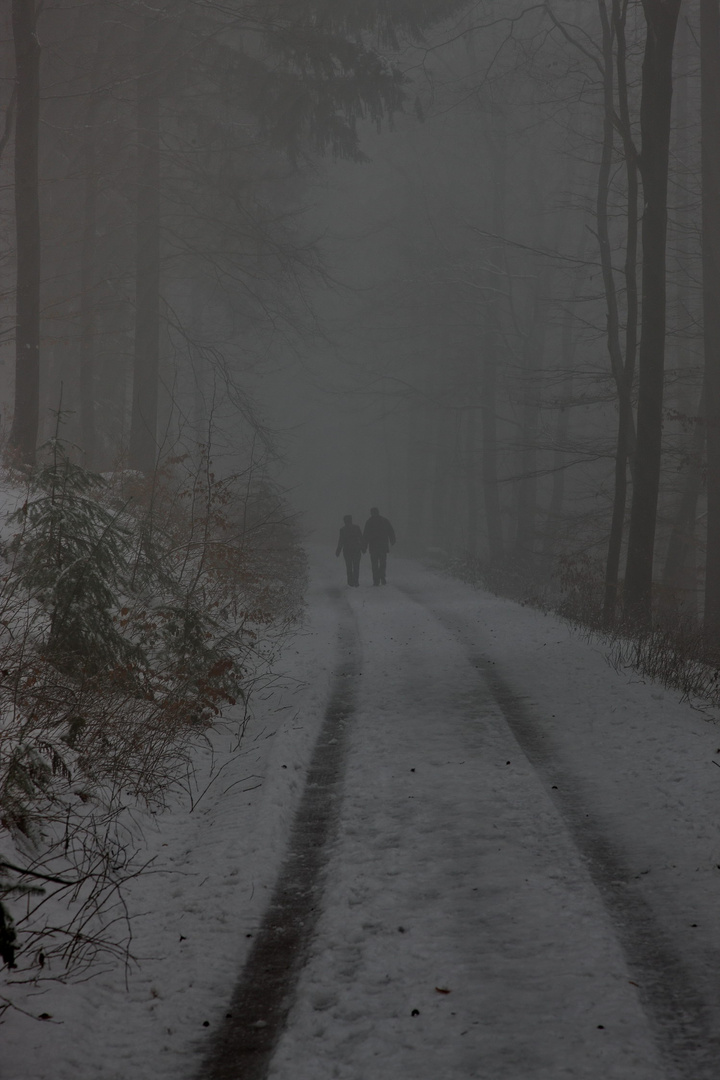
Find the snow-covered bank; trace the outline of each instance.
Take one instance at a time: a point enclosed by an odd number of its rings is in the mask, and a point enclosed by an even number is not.
[[[127,973],[117,968],[78,985],[63,986],[52,983],[24,988],[6,979],[8,997],[31,1015],[8,1011],[0,1028],[0,1079],[9,1080],[169,1080],[192,1075],[200,1060],[202,1047],[227,1000],[274,881],[322,713],[335,654],[337,611],[322,588],[310,592],[311,615],[306,626],[287,646],[276,683],[259,692],[253,703],[253,715],[239,749],[231,722],[198,757],[194,810],[186,796],[178,796],[166,814],[143,823],[150,869],[127,887],[127,900],[133,919],[133,964]],[[52,1018],[45,1021],[33,1019],[44,1012]]]
[[[484,1078],[495,1080],[553,1080],[562,1076],[609,1080],[655,1080],[666,1075],[643,1004],[643,988],[620,948],[613,924],[566,827],[552,787],[572,781],[592,816],[621,851],[659,925],[683,954],[703,996],[716,999],[720,950],[720,783],[718,726],[668,692],[608,667],[601,646],[583,641],[557,620],[392,558],[388,588],[347,590],[363,643],[344,809],[316,941],[271,1072],[274,1080],[397,1080]],[[334,559],[324,557],[315,564],[308,628],[287,647],[284,682],[260,702],[238,757],[218,737],[216,767],[230,760],[192,813],[181,804],[147,833],[155,871],[132,885],[138,967],[128,974],[108,973],[78,987],[49,986],[42,995],[24,998],[30,1013],[53,1015],[44,1023],[10,1013],[1,1031],[0,1080],[189,1080],[196,1075],[202,1046],[222,1014],[278,867],[334,668],[339,606],[326,589],[342,575]],[[557,778],[538,775],[515,741],[472,655],[494,662],[543,732],[559,766]]]

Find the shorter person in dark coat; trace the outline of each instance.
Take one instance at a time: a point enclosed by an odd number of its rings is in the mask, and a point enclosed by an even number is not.
[[[351,514],[343,517],[344,524],[340,531],[336,553],[336,557],[343,553],[347,572],[347,585],[359,587],[359,570],[361,555],[364,550],[362,532],[359,525],[353,523]]]
[[[369,548],[374,585],[386,585],[386,562],[390,547],[396,543],[395,533],[389,520],[381,516],[377,507],[373,507],[370,511],[370,517],[366,522],[362,536],[364,550]]]

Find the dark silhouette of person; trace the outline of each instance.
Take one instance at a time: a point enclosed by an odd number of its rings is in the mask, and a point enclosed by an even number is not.
[[[386,585],[386,561],[390,548],[396,541],[394,530],[389,520],[381,516],[377,507],[372,507],[362,535],[363,545],[363,551],[369,548],[374,585]]]
[[[347,572],[347,585],[352,586],[359,586],[359,569],[361,556],[364,550],[362,531],[358,525],[353,523],[351,514],[343,517],[344,525],[340,528],[336,557],[343,553]]]

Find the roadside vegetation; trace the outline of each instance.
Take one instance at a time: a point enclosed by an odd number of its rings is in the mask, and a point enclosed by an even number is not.
[[[699,707],[720,707],[720,652],[715,641],[705,633],[697,614],[688,610],[678,616],[678,597],[664,597],[659,591],[655,598],[656,617],[652,626],[639,626],[635,623],[618,621],[608,624],[603,611],[605,580],[602,564],[587,557],[559,560],[556,574],[540,580],[525,573],[521,567],[491,567],[479,559],[465,554],[452,555],[435,551],[432,561],[446,572],[475,586],[558,615],[568,621],[579,631],[602,641],[607,649],[608,662],[616,669],[632,670],[669,688],[680,691],[684,699]]]
[[[251,468],[240,475],[217,477],[205,452],[196,461],[175,458],[150,478],[130,472],[99,476],[78,465],[57,435],[43,449],[36,466],[26,475],[6,471],[0,485],[4,506],[0,571],[0,954],[13,980],[84,978],[100,964],[128,960],[131,927],[122,887],[144,869],[139,823],[146,810],[161,811],[170,792],[186,782],[194,749],[216,723],[233,723],[240,737],[254,685],[268,672],[280,642],[302,614],[306,562],[294,521],[275,489]],[[0,1010],[12,1002],[0,998]]]

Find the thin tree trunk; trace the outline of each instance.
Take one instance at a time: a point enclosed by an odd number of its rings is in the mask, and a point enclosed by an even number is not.
[[[84,145],[84,210],[80,266],[80,414],[81,444],[86,466],[94,468],[96,457],[95,400],[95,317],[97,282],[96,263],[97,199],[98,189],[96,165],[96,136],[95,123],[97,108],[97,99],[92,90],[85,120]]]
[[[609,231],[608,203],[614,144],[614,77],[613,32],[608,18],[604,0],[599,0],[603,38],[603,82],[604,104],[603,137],[596,200],[596,217],[600,255],[607,310],[607,324],[606,337],[612,372],[616,385],[621,423],[626,429],[627,444],[632,453],[634,439],[634,428],[631,397],[631,384],[628,383],[621,343],[620,320],[613,268]],[[635,181],[635,197],[634,202],[629,191],[629,207],[637,204],[637,185]]]
[[[433,547],[444,551],[447,547],[448,529],[448,514],[451,492],[452,431],[451,426],[451,414],[447,408],[440,406],[434,410],[433,438],[434,450],[432,457],[432,484],[430,510],[431,514],[431,534]]]
[[[498,475],[497,400],[498,331],[496,314],[491,307],[486,316],[486,328],[483,353],[481,390],[482,442],[482,488],[489,557],[490,564],[496,566],[503,562],[504,554],[504,544],[502,524],[502,513]]]
[[[476,442],[477,415],[475,407],[464,411],[465,428],[464,449],[464,474],[466,493],[467,515],[467,536],[466,547],[468,555],[472,558],[476,558],[478,554],[478,532],[479,512],[476,464],[477,449]],[[476,387],[471,383],[467,391],[475,398],[476,394]]]
[[[573,306],[569,305],[565,311],[561,329],[561,364],[563,374],[561,388],[562,398],[558,412],[555,438],[556,444],[553,457],[553,471],[551,496],[548,508],[543,546],[543,555],[552,556],[556,553],[556,541],[558,536],[564,501],[565,489],[565,477],[566,447],[569,433],[570,415],[570,402],[573,390]]]
[[[637,286],[638,207],[638,175],[636,150],[632,142],[626,68],[625,23],[627,4],[613,0],[611,22],[608,18],[604,2],[600,0],[599,7],[603,32],[604,126],[603,148],[598,184],[597,213],[601,260],[608,313],[607,340],[618,397],[618,424],[615,459],[612,514],[605,570],[605,583],[602,619],[605,626],[612,625],[616,616],[621,556],[624,532],[628,484],[628,465],[634,473],[635,429],[632,405],[632,392],[637,346],[638,291]],[[608,196],[614,134],[614,78],[613,33],[617,55],[618,111],[624,148],[627,189],[627,218],[624,273],[627,309],[623,359],[620,333],[620,323],[609,239],[608,216]]]
[[[129,467],[149,474],[154,470],[157,458],[158,388],[159,381],[160,245],[159,164],[160,160],[158,52],[159,30],[156,19],[149,17],[144,23],[141,69],[137,89],[137,113],[138,151],[136,302],[132,406],[129,459]]]
[[[432,393],[430,389],[430,375],[427,371],[424,381],[422,403],[422,410],[418,408],[420,401],[411,403],[411,422],[408,449],[407,466],[408,500],[406,531],[407,543],[412,546],[411,550],[418,553],[424,550],[430,539],[430,524],[428,520],[428,489],[431,470],[431,444],[433,425]]]
[[[517,518],[515,542],[515,556],[526,563],[532,562],[535,550],[537,506],[537,441],[540,413],[539,392],[537,377],[542,365],[545,342],[546,324],[546,313],[540,299],[540,281],[534,287],[533,309],[523,348],[523,396],[520,469],[520,477],[517,488]]]
[[[668,168],[672,89],[672,54],[680,0],[643,0],[647,29],[642,78],[642,92],[640,113],[642,144],[640,164],[643,182],[644,210],[642,225],[642,333],[639,352],[639,373],[635,470],[629,534],[624,609],[627,620],[642,625],[649,625],[652,617],[653,558],[660,476],[666,321],[666,253]]]
[[[14,411],[9,441],[10,451],[24,463],[31,464],[35,461],[39,416],[40,286],[41,253],[38,179],[40,72],[40,47],[38,42],[35,0],[12,0],[12,21],[16,67],[15,198],[17,253],[16,316],[16,353]]]
[[[700,0],[701,44],[702,204],[702,251],[707,453],[707,543],[704,624],[707,640],[716,646],[720,640],[720,6],[717,0]]]
[[[695,538],[697,523],[697,507],[703,484],[703,454],[706,432],[704,391],[698,408],[685,484],[671,531],[662,578],[664,602],[663,606],[670,618],[675,619],[680,608],[685,614],[697,615],[695,592],[696,584],[693,580],[692,599],[685,595],[690,575],[690,561],[695,549]]]
[[[481,470],[482,492],[489,561],[491,566],[498,566],[503,562],[505,553],[498,468],[497,391],[500,333],[499,306],[504,296],[507,282],[504,252],[501,240],[496,240],[490,250],[491,269],[487,276],[488,295],[485,307],[480,380],[482,465]],[[492,113],[493,135],[490,141],[490,155],[492,171],[492,225],[495,238],[505,236],[507,168],[507,144],[504,114],[495,106]]]

